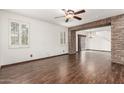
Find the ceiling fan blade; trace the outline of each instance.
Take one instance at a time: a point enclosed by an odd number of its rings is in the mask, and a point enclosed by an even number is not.
[[[74,13],[76,16],[76,14],[80,14],[85,12],[85,10],[81,10]]]
[[[78,20],[82,20],[83,19],[77,16],[74,16],[74,18]]]
[[[66,9],[61,9],[64,11],[66,11]]]
[[[69,20],[70,19],[66,19],[65,22],[68,22]]]
[[[59,17],[55,17],[55,19],[57,18],[61,18],[66,16],[57,16]]]

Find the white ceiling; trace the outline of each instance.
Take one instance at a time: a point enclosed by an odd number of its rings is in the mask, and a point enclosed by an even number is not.
[[[78,15],[83,18],[81,19],[83,20],[79,21],[75,19],[70,20],[70,22],[66,23],[65,24],[65,20],[64,18],[60,18],[56,19],[54,17],[60,16],[64,15],[64,12],[60,9],[6,9],[5,11],[13,12],[19,14],[30,17],[35,18],[37,19],[46,21],[52,23],[62,25],[68,27],[69,27],[82,24],[90,22],[101,19],[112,16],[122,14],[124,13],[124,9],[85,9],[86,11],[84,14]],[[78,10],[76,9],[72,9],[76,11]]]

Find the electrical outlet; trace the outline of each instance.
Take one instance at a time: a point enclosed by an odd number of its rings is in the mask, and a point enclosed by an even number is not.
[[[32,53],[31,55],[30,53],[30,57],[33,57]]]

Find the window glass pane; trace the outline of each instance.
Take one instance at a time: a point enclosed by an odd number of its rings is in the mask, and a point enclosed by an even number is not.
[[[60,44],[63,44],[63,34],[64,33],[60,32]]]
[[[64,31],[64,37],[63,35],[64,41],[64,45],[66,42],[66,33]]]
[[[11,45],[19,45],[19,24],[15,22],[11,22]]]
[[[21,27],[22,29],[21,42],[22,45],[28,45],[28,29],[27,25],[23,24],[22,25]]]
[[[18,37],[11,37],[11,45],[19,45],[19,41],[18,43],[19,39]]]

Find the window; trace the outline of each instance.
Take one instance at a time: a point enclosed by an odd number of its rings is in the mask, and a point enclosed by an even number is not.
[[[9,47],[12,48],[28,47],[29,47],[29,24],[19,21],[14,20],[10,20],[9,25],[10,23],[9,36]]]
[[[62,45],[66,44],[66,33],[64,32],[60,32],[60,44]]]

